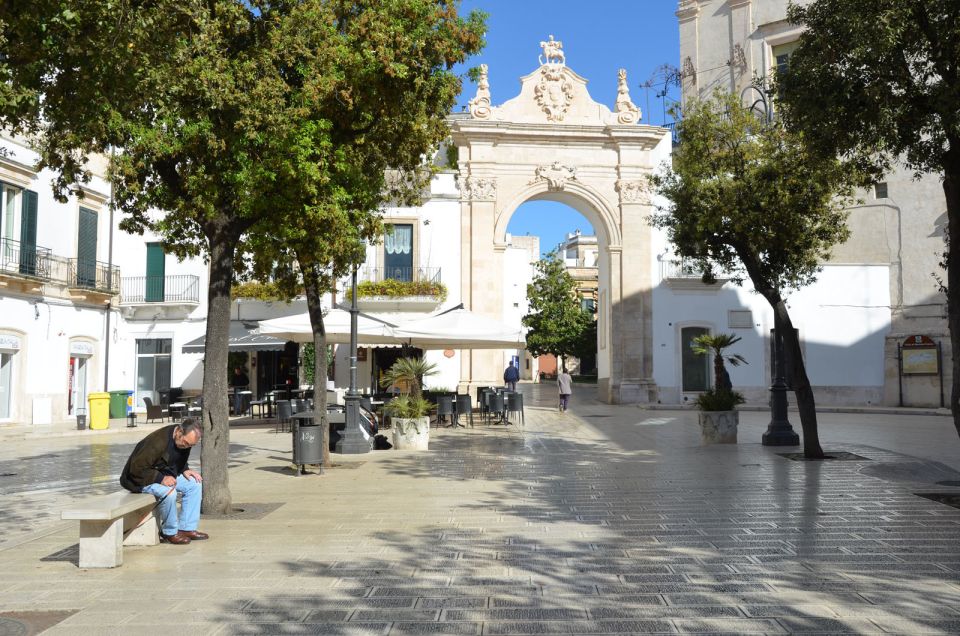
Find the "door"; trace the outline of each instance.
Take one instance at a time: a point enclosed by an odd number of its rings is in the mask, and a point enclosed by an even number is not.
[[[96,268],[97,242],[97,212],[86,208],[80,208],[78,232],[77,277],[76,283],[78,287],[95,288],[97,283]]]
[[[163,302],[165,298],[165,255],[161,243],[147,243],[147,250],[146,274],[145,287],[145,302]]]
[[[76,415],[81,408],[83,413],[87,412],[87,403],[88,391],[87,384],[88,358],[84,357],[70,357],[70,388],[68,410],[69,415]]]
[[[687,327],[681,329],[681,356],[682,378],[682,392],[702,392],[710,388],[710,361],[709,356],[696,354],[693,350],[693,340],[698,336],[708,334],[710,329],[702,327]]]
[[[154,404],[160,404],[159,389],[169,389],[171,380],[171,365],[172,339],[159,339],[137,339],[137,348],[136,406],[140,408],[144,407],[143,397],[150,398]]]
[[[13,354],[9,353],[0,353],[0,419],[7,419],[11,418],[12,408],[12,386],[13,374],[12,370],[13,364]]]

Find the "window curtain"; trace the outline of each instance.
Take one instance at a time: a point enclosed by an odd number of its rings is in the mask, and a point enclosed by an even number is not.
[[[384,240],[385,250],[387,254],[410,254],[412,247],[412,225],[394,225],[391,232],[386,234]]]

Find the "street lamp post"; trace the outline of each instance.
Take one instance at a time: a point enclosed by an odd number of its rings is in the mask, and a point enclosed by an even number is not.
[[[788,417],[787,385],[785,379],[785,367],[782,324],[780,319],[775,313],[775,326],[773,335],[774,363],[774,378],[770,390],[770,403],[771,417],[767,430],[762,436],[762,446],[799,446],[799,436],[793,429]],[[741,103],[746,103],[748,94],[754,100],[747,109],[755,113],[767,124],[773,123],[773,114],[770,97],[762,84],[754,83],[744,89],[741,93]]]
[[[337,444],[337,451],[343,454],[361,454],[371,452],[370,442],[364,438],[360,430],[360,396],[357,390],[358,315],[359,311],[357,304],[357,270],[355,266],[352,273],[351,282],[351,305],[350,310],[351,320],[350,343],[350,375],[349,388],[345,398],[345,429],[342,437]]]

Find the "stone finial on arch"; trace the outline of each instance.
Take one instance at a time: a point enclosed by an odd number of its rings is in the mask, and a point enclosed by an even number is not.
[[[531,184],[546,180],[549,191],[562,191],[568,181],[572,181],[577,179],[577,171],[575,167],[567,166],[562,164],[558,161],[555,161],[551,164],[538,166],[535,171],[535,179],[529,183]]]
[[[469,111],[474,118],[479,119],[489,119],[492,113],[491,106],[491,94],[489,89],[488,72],[488,68],[487,64],[479,64],[479,76],[476,96],[468,101]]]
[[[638,122],[641,117],[641,110],[631,100],[629,93],[629,88],[627,82],[627,74],[625,69],[621,68],[618,72],[618,92],[615,105],[615,111],[617,115],[617,122],[621,124],[634,124]]]

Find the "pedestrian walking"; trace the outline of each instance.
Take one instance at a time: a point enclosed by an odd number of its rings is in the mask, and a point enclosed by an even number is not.
[[[507,389],[511,391],[516,391],[516,386],[519,379],[519,370],[514,366],[514,362],[511,360],[508,367],[504,370],[503,378]]]
[[[161,541],[177,544],[188,544],[193,540],[207,539],[208,535],[197,530],[199,521],[202,496],[202,478],[199,473],[190,469],[188,463],[191,448],[200,441],[202,433],[200,425],[196,418],[186,417],[179,423],[163,427],[152,432],[137,444],[121,473],[120,482],[125,489],[137,493],[141,492],[153,494],[157,499],[161,525],[160,535]],[[179,516],[177,511],[177,492],[183,496]]]
[[[569,405],[569,400],[572,393],[572,378],[564,369],[559,372],[557,377],[559,393],[559,409],[561,412],[565,412]]]

